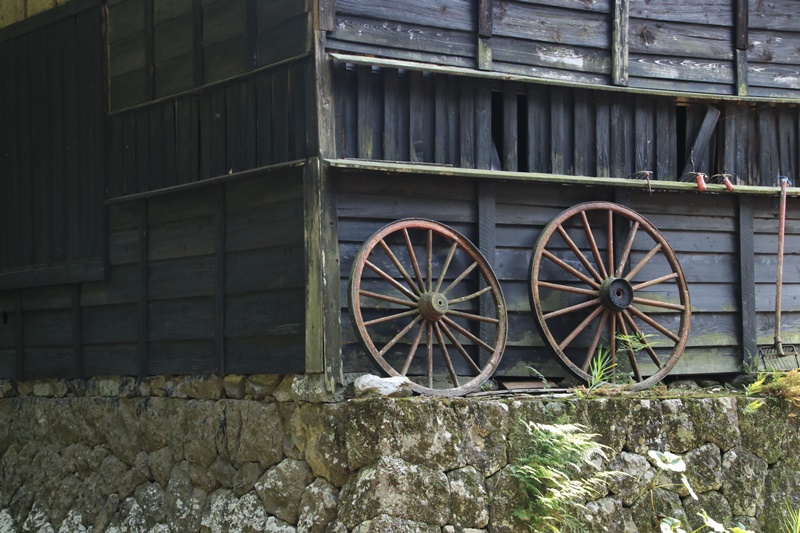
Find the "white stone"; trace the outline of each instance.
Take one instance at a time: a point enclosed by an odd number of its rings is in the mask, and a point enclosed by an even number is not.
[[[355,393],[356,397],[372,397],[377,396],[398,398],[411,396],[413,392],[411,388],[411,382],[406,376],[395,376],[386,378],[382,378],[371,374],[366,374],[356,379],[354,383]]]

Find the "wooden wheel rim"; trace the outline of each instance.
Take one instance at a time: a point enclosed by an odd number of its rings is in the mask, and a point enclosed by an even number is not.
[[[679,324],[675,331],[665,328],[667,332],[657,332],[674,344],[666,360],[661,360],[647,341],[644,348],[658,369],[650,375],[639,375],[634,353],[627,353],[632,366],[637,368],[634,374],[634,383],[628,387],[637,390],[646,388],[657,383],[669,373],[680,358],[687,342],[691,318],[691,308],[687,283],[677,257],[665,238],[646,218],[629,208],[610,202],[586,202],[569,208],[550,221],[539,236],[531,258],[529,279],[531,306],[535,314],[537,325],[544,340],[566,369],[583,380],[589,381],[588,364],[597,352],[598,340],[607,325],[609,330],[609,347],[612,357],[616,358],[617,336],[620,332],[637,331],[634,317],[641,322],[650,317],[637,308],[643,301],[636,296],[637,290],[673,280],[679,303],[671,304],[648,300],[646,305],[662,307],[679,315]],[[584,255],[582,259],[565,239],[569,251],[583,264],[594,260],[595,271],[581,272],[591,283],[569,270],[569,265],[560,267],[584,284],[580,293],[588,298],[584,303],[573,306],[589,313],[582,323],[562,339],[558,340],[546,322],[559,314],[568,314],[569,309],[546,313],[541,304],[542,298],[541,289],[565,290],[561,287],[555,288],[544,279],[540,279],[542,261],[553,261],[547,247],[553,235],[566,233],[565,224],[569,222],[577,222],[587,236],[588,250],[577,249]],[[568,337],[582,326],[586,327],[598,321],[596,333],[585,355],[583,364],[579,367],[564,351],[571,341]],[[657,279],[631,284],[630,280],[654,257],[663,257],[671,271],[668,279]],[[636,265],[627,266],[633,240],[638,231],[646,233],[655,244],[648,254]],[[587,212],[606,212],[607,225],[602,230],[611,244],[603,254],[593,240],[597,229],[588,224]],[[613,230],[615,216],[626,220],[631,225],[620,257],[614,257]],[[608,290],[617,290],[619,294],[609,295]]]
[[[465,237],[448,226],[429,219],[414,218],[398,220],[381,228],[363,244],[355,258],[350,278],[349,307],[354,331],[374,364],[388,376],[404,376],[411,361],[420,350],[428,352],[422,355],[428,358],[426,377],[430,385],[433,378],[431,345],[439,346],[439,354],[449,368],[453,388],[437,388],[418,383],[412,379],[412,389],[418,393],[440,396],[460,396],[477,388],[494,372],[502,356],[507,336],[507,309],[500,285],[490,265],[481,252]],[[408,310],[405,315],[414,325],[401,320],[409,328],[404,335],[418,328],[418,333],[411,345],[405,368],[396,368],[383,356],[386,346],[381,347],[369,330],[370,322],[365,320],[362,311],[362,301],[372,293],[361,288],[365,269],[373,269],[370,260],[373,250],[383,248],[388,237],[400,234],[408,244],[412,233],[426,232],[430,243],[435,238],[450,243],[451,256],[459,251],[467,256],[474,264],[459,282],[457,277],[449,286],[438,279],[449,266],[448,259],[438,272],[433,272],[430,257],[426,257],[426,264],[414,266],[410,259],[405,265],[397,256],[406,273],[396,270],[393,274],[404,288],[419,297],[417,302],[406,294]],[[483,320],[491,320],[495,327],[492,341],[478,347],[483,353],[491,351],[483,368],[474,363],[476,375],[462,384],[453,373],[452,358],[468,358],[456,345],[464,346],[453,339],[453,334],[469,339],[450,319],[445,319],[448,313],[460,313],[451,309],[444,292],[461,283],[471,273],[477,272],[483,287],[479,292],[490,299],[493,317],[483,317]],[[387,280],[386,285],[395,285]],[[446,355],[451,349],[453,355]]]

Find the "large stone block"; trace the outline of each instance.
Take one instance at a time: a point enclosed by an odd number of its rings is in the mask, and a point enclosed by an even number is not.
[[[413,464],[396,457],[381,457],[375,465],[361,469],[358,474],[346,483],[340,494],[339,520],[350,529],[384,514],[389,516],[422,522],[426,524],[445,525],[450,517],[450,494],[448,482],[444,473],[425,466]]]
[[[313,475],[307,464],[303,461],[292,459],[286,459],[267,471],[255,485],[255,489],[268,512],[291,524],[297,524],[300,500],[306,488],[313,481]]]
[[[739,447],[728,451],[722,457],[722,485],[721,490],[731,507],[733,515],[754,516],[763,495],[764,484],[768,468],[767,462],[743,447]]]

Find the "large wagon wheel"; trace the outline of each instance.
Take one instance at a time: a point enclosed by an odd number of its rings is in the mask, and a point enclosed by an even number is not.
[[[691,311],[687,284],[676,255],[661,233],[646,219],[631,209],[610,202],[587,202],[567,209],[548,223],[536,243],[530,266],[530,298],[541,334],[565,368],[584,380],[590,380],[591,360],[599,355],[598,348],[604,349],[618,365],[617,373],[630,376],[632,389],[643,389],[658,382],[671,371],[682,354],[689,332]],[[621,237],[622,248],[615,248],[614,235]]]
[[[477,388],[492,374],[502,356],[507,334],[507,315],[505,301],[498,281],[486,259],[470,241],[453,229],[434,221],[423,219],[403,219],[389,224],[378,231],[364,243],[355,259],[350,280],[349,300],[351,317],[356,334],[374,363],[386,374],[408,376],[416,392],[441,396],[459,396]]]

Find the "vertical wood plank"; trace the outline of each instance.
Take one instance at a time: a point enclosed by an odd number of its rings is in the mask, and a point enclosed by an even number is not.
[[[629,98],[623,97],[612,100],[610,106],[610,176],[619,178],[627,176],[630,172],[628,162],[629,156],[633,160],[634,147],[633,134],[633,117]]]
[[[204,82],[204,64],[203,29],[204,25],[203,16],[203,9],[202,0],[192,0],[192,9],[193,41],[192,45],[193,53],[193,75],[195,87],[201,86]]]
[[[426,162],[429,156],[426,152],[425,139],[426,130],[429,126],[427,120],[429,118],[425,113],[424,105],[425,95],[423,77],[423,73],[416,71],[409,72],[410,98],[409,107],[410,119],[409,138],[412,162]]]
[[[274,160],[272,154],[272,118],[273,114],[272,101],[272,82],[270,72],[265,72],[258,75],[256,82],[256,96],[257,108],[256,113],[257,121],[257,145],[256,149],[258,166],[265,166],[271,164]]]
[[[737,95],[740,96],[749,96],[748,66],[748,55],[746,49],[739,50],[737,49],[735,54],[736,64],[736,73]]]
[[[651,171],[655,168],[656,156],[656,148],[655,111],[653,102],[650,98],[642,97],[637,97],[635,101],[634,122],[635,126],[635,161],[633,170],[638,171],[647,170]]]
[[[574,151],[574,171],[576,175],[585,176],[596,176],[596,148],[597,144],[595,138],[596,131],[594,101],[594,96],[592,92],[583,90],[575,90],[574,119],[575,142],[573,147]]]
[[[612,84],[620,86],[628,86],[628,59],[629,47],[628,43],[629,23],[629,0],[613,0],[613,24],[612,33]]]
[[[482,169],[491,169],[495,148],[492,136],[492,93],[490,85],[479,81],[476,86],[475,103],[475,168]]]
[[[705,172],[711,171],[711,169],[703,168],[703,161],[710,147],[710,141],[720,115],[720,111],[712,106],[707,106],[706,113],[700,128],[690,149],[683,170],[682,175],[695,170]]]
[[[517,86],[513,84],[507,83],[504,85],[503,98],[503,159],[502,170],[517,172],[519,170],[518,121]]]
[[[478,35],[482,37],[491,37],[493,30],[493,0],[478,0]]]
[[[795,181],[798,176],[797,157],[798,159],[796,130],[794,113],[782,112],[777,114],[778,122],[779,174],[786,176]]]
[[[157,104],[149,106],[148,116],[149,134],[148,138],[149,144],[149,167],[146,171],[149,179],[147,190],[156,190],[164,187],[163,170],[164,163],[163,158],[163,151],[165,143],[163,136],[165,132],[163,128],[161,106],[166,104]]]
[[[528,172],[534,172],[549,173],[551,170],[550,155],[551,137],[550,96],[548,88],[530,86],[527,91],[527,131],[528,145],[527,149],[528,157]]]
[[[135,189],[137,193],[150,191],[150,141],[149,112],[147,106],[134,111],[136,128],[136,146],[135,150],[136,164],[136,182]]]
[[[677,180],[676,162],[677,158],[676,131],[674,105],[669,101],[665,99],[658,99],[656,103],[656,158],[655,179],[660,180]]]
[[[81,299],[81,283],[75,283],[72,288],[71,301],[72,334],[73,346],[74,368],[73,372],[75,377],[80,378],[84,377],[83,362],[82,339],[82,330]]]
[[[738,50],[745,50],[748,48],[749,34],[749,0],[735,0],[735,48]]]
[[[0,46],[0,64],[9,65],[8,72],[0,80],[0,115],[6,118],[0,122],[0,145],[6,149],[0,151],[0,167],[11,175],[15,175],[14,166],[14,140],[16,136],[15,115],[12,111],[14,98],[14,63],[11,46]],[[0,183],[0,224],[8,230],[0,232],[0,269],[11,264],[12,252],[16,243],[12,236],[16,223],[11,216],[10,207],[15,180],[3,179]]]
[[[740,195],[738,207],[740,276],[741,318],[742,322],[742,336],[740,340],[743,352],[743,363],[745,367],[753,368],[757,362],[758,348],[756,343],[757,336],[754,256],[754,230],[753,226],[754,212],[753,198]]]
[[[139,252],[138,263],[139,288],[138,293],[138,361],[139,376],[143,377],[147,375],[149,370],[149,316],[148,277],[149,273],[148,256],[149,241],[148,222],[148,200],[143,198],[140,202],[140,210],[137,229],[138,233],[138,248]]]
[[[154,67],[155,63],[154,56],[154,6],[153,2],[158,0],[143,0],[144,4],[144,22],[145,56],[145,68],[146,98],[152,100],[155,94],[155,84]]]
[[[488,180],[481,180],[478,185],[478,247],[491,267],[495,268],[496,248],[496,182]],[[480,297],[480,312],[482,316],[493,316],[492,301],[487,294]],[[480,338],[489,344],[495,331],[495,327],[481,322],[479,328]],[[479,366],[483,367],[490,355],[479,350]],[[483,284],[478,288],[483,289]]]
[[[217,188],[217,203],[215,215],[215,239],[214,252],[215,256],[214,279],[215,308],[214,315],[214,344],[217,361],[218,375],[223,377],[226,372],[225,327],[225,279],[226,275],[225,262],[226,234],[226,214],[225,210],[226,200],[226,187],[222,185]]]
[[[470,79],[465,79],[460,85],[459,102],[460,100],[460,166],[464,168],[475,168],[475,87],[474,80]]]
[[[168,101],[158,105],[161,109],[161,122],[163,146],[162,147],[162,164],[161,173],[163,186],[166,187],[177,185],[177,173],[176,169],[177,161],[176,145],[177,147],[176,114],[177,101]]]
[[[489,38],[479,36],[477,42],[477,55],[476,62],[479,69],[488,71],[493,70],[493,57],[491,43],[491,39]]]
[[[372,84],[372,67],[363,65],[358,67],[357,72],[357,79],[358,101],[357,105],[358,121],[358,129],[357,133],[358,143],[358,157],[361,159],[375,159],[374,155],[375,149],[375,125],[373,109],[374,106]]]
[[[21,382],[25,379],[24,358],[24,319],[22,305],[22,291],[17,289],[14,294],[15,318],[15,325],[16,329],[15,336],[15,357],[16,379]]]
[[[35,35],[30,35],[22,38],[22,48],[16,58],[16,69],[17,73],[16,84],[15,109],[18,139],[17,146],[18,176],[31,176],[31,165],[33,149],[33,141],[30,118],[31,104],[30,86],[32,86],[31,71],[33,64],[29,55]],[[16,215],[11,219],[17,221],[18,227],[18,238],[14,246],[18,251],[18,265],[31,265],[33,261],[33,212],[33,188],[31,179],[17,179],[17,197],[13,200],[14,204],[10,206]]]
[[[385,160],[396,161],[400,159],[398,147],[399,139],[401,134],[399,130],[400,125],[398,104],[399,100],[399,88],[398,71],[394,69],[385,69],[381,72],[384,78],[384,90],[383,109],[384,117],[383,140],[383,148]]]
[[[759,178],[759,184],[765,186],[776,186],[779,166],[779,154],[777,134],[777,118],[774,108],[763,108],[758,111],[758,129],[759,149],[758,156]]]
[[[328,229],[322,227],[321,215],[323,202],[322,175],[319,171],[319,161],[315,158],[312,163],[305,166],[303,173],[304,196],[305,272],[305,369],[306,373],[321,373],[325,370],[323,354],[324,348],[325,315],[324,310],[324,283],[323,276],[325,255],[322,249],[322,232]]]
[[[289,152],[287,160],[297,160],[306,158],[306,132],[308,124],[306,110],[314,107],[314,101],[305,99],[307,95],[314,95],[307,91],[305,86],[306,74],[306,69],[312,68],[312,64],[305,61],[290,65],[289,70],[288,90],[289,100]],[[378,145],[377,152],[381,151]]]
[[[289,157],[289,133],[290,129],[289,118],[289,112],[290,104],[288,91],[289,79],[288,67],[281,67],[274,72],[272,78],[272,100],[273,116],[272,147],[273,163],[278,163],[287,161]]]
[[[321,231],[320,242],[320,248],[322,255],[323,271],[322,275],[323,299],[323,310],[324,328],[323,335],[325,375],[328,388],[332,393],[336,386],[342,384],[343,378],[341,324],[340,280],[341,275],[339,261],[337,213],[336,208],[336,196],[330,185],[329,177],[327,169],[321,165],[321,160],[312,160],[312,164],[316,164],[319,178],[321,203],[320,224]]]
[[[335,26],[335,19],[336,11],[335,0],[318,0],[319,18],[319,30],[325,32],[334,30]]]
[[[448,160],[448,137],[449,133],[448,126],[447,107],[449,95],[447,91],[447,77],[443,75],[438,75],[433,78],[434,88],[434,129],[435,133],[434,150],[434,162],[438,164],[445,164]]]
[[[573,160],[575,133],[573,127],[573,111],[570,93],[560,88],[551,90],[550,96],[551,108],[551,164],[552,172],[558,174],[574,174],[574,164]]]
[[[245,64],[253,69],[258,63],[258,25],[257,0],[245,0],[245,31],[246,37],[245,56]]]
[[[49,264],[51,243],[50,227],[51,205],[49,194],[52,189],[52,175],[46,167],[47,158],[42,154],[50,154],[49,135],[50,123],[47,103],[39,96],[36,102],[31,102],[29,118],[31,139],[36,146],[30,149],[31,162],[30,167],[31,173],[23,179],[31,183],[32,233],[32,264],[43,265]],[[48,75],[46,69],[46,59],[45,40],[40,36],[30,42],[30,47],[27,51],[31,61],[29,80],[31,88],[41,88],[48,95]],[[91,179],[91,175],[85,177]]]

